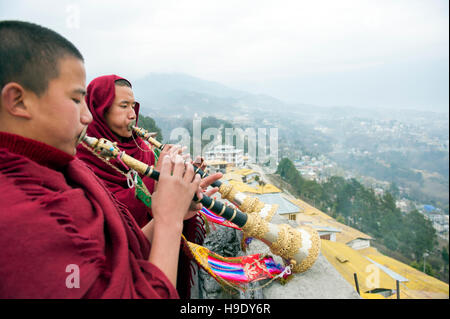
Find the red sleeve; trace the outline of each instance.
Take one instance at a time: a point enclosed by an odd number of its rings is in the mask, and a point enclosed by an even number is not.
[[[96,181],[90,170],[77,168],[78,160],[72,165],[73,175],[80,180],[72,180],[72,185],[80,185],[80,181],[89,181],[84,188],[69,187],[61,174],[18,157],[2,158],[0,152],[0,298],[40,298],[178,298],[177,290],[157,267],[147,262],[139,237],[133,235],[133,230],[128,227],[113,202],[109,192],[102,195],[105,186]],[[135,230],[140,231],[135,222],[131,220]]]
[[[142,296],[143,298],[158,299],[179,299],[179,295],[176,289],[166,276],[158,267],[151,263],[143,261],[138,261],[140,265],[141,272],[145,277],[147,281],[141,281],[146,283],[149,286],[144,290],[148,291],[149,290],[154,292],[154,294],[150,296]]]
[[[61,226],[54,215],[59,213],[46,210],[38,201],[31,201],[0,174],[0,298],[79,298],[83,297],[96,280],[100,273],[99,263],[102,256],[92,250],[91,258],[82,255],[70,235],[73,230],[69,224]],[[97,246],[95,241],[85,241],[84,245]],[[77,266],[80,274],[78,283],[76,277],[77,273]]]

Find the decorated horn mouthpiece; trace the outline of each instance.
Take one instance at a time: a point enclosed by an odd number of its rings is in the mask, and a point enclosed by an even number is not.
[[[136,120],[133,120],[128,124],[127,129],[128,131],[132,131],[133,127],[136,126]]]

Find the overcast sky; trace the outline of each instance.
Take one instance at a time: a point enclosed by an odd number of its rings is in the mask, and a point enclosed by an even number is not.
[[[16,19],[34,22],[50,28],[64,35],[76,45],[85,57],[88,80],[99,75],[115,73],[134,81],[151,72],[178,72],[221,83],[233,88],[271,95],[285,101],[330,106],[336,105],[343,106],[426,109],[448,112],[449,101],[449,0],[276,0],[240,1],[184,0],[138,1],[132,0],[46,1],[0,0],[0,19]]]

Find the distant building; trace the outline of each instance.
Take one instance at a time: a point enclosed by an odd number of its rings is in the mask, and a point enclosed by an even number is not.
[[[435,213],[435,211],[431,212],[433,213],[424,214],[425,218],[431,221],[433,226],[434,227],[436,231],[438,236],[448,239],[449,227],[449,216],[444,214]]]
[[[383,196],[384,194],[384,190],[381,188],[375,188],[374,191],[375,195],[379,196]]]
[[[320,238],[323,239],[333,241],[335,242],[336,240],[336,234],[341,232],[341,230],[332,227],[324,226],[316,226],[312,225],[312,226],[318,233]]]
[[[308,180],[315,180],[317,177],[317,175],[313,168],[309,167],[304,167],[299,169],[298,170],[302,177]]]
[[[437,209],[434,206],[430,205],[424,205],[423,207],[425,212],[428,213],[434,212]]]
[[[229,165],[230,167],[230,164],[228,162],[220,160],[206,160],[207,168],[209,174],[220,172],[224,174],[226,173],[226,170]]]
[[[401,212],[406,213],[409,211],[409,207],[408,203],[404,200],[397,200],[396,202],[396,206]]]
[[[238,174],[242,176],[242,181],[245,183],[250,183],[255,180],[257,176],[260,177],[260,174],[257,172],[251,169],[243,168],[244,169],[234,170],[233,173]]]
[[[205,160],[208,161],[223,161],[228,163],[233,166],[238,167],[242,167],[244,163],[243,150],[237,149],[233,146],[227,145],[216,145],[212,150],[204,152]]]
[[[351,227],[336,221],[335,219],[305,202],[299,199],[290,199],[290,201],[302,209],[302,214],[298,214],[297,222],[301,224],[310,224],[314,228],[320,230],[319,235],[320,233],[321,238],[342,243],[348,245],[348,247],[355,247],[355,249],[366,247],[370,247],[370,242],[374,239],[370,236]]]

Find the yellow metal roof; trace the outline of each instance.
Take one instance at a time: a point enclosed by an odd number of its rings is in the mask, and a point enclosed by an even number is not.
[[[380,253],[373,247],[369,247],[361,250],[355,250],[345,244],[357,238],[373,239],[370,236],[348,226],[338,222],[330,216],[299,199],[290,199],[293,203],[304,209],[303,213],[299,214],[297,218],[298,222],[308,222],[314,225],[333,227],[341,230],[341,232],[336,234],[336,242],[332,242],[328,240],[322,240],[322,252],[330,262],[341,274],[350,283],[354,286],[354,280],[353,273],[357,272],[361,293],[370,290],[371,280],[370,274],[377,266],[364,257],[367,257],[384,267],[409,280],[400,284],[400,298],[404,299],[411,298],[411,299],[430,298],[434,299],[441,298],[449,298],[449,285],[433,277],[427,275],[408,265]],[[396,289],[396,280],[380,269],[379,283],[380,287],[375,288]],[[385,298],[378,294],[369,294],[365,297],[376,298]],[[396,298],[395,294],[387,298]]]
[[[217,165],[226,165],[230,164],[226,161],[218,160],[211,160],[209,161],[205,161],[205,164],[210,166]]]
[[[282,191],[270,183],[263,186],[256,186],[254,187],[244,183],[240,181],[236,181],[235,179],[231,179],[230,178],[229,183],[235,187],[235,189],[241,192],[246,193],[260,194],[273,193],[278,193]]]
[[[321,249],[322,253],[327,259],[338,271],[356,290],[354,278],[354,273],[356,273],[358,278],[359,288],[361,293],[366,293],[371,290],[378,288],[391,289],[396,289],[396,281],[360,254],[355,250],[342,243],[329,241],[330,240],[321,240],[322,244]]]
[[[298,214],[297,221],[301,223],[310,223],[317,226],[324,226],[338,229],[342,231],[336,234],[336,242],[322,240],[321,252],[327,259],[350,284],[355,288],[354,273],[357,275],[362,298],[375,299],[386,299],[380,294],[366,293],[371,290],[377,288],[396,290],[396,278],[403,277],[408,280],[400,283],[400,298],[405,299],[440,298],[449,299],[449,285],[433,277],[427,275],[411,267],[392,258],[383,255],[372,247],[359,250],[355,250],[345,244],[357,238],[372,239],[370,236],[337,221],[330,216],[301,200],[286,196],[290,201],[301,208],[302,213]],[[253,187],[233,178],[229,178],[229,183],[236,187],[238,191],[250,193],[259,193],[282,192],[270,183],[262,187]],[[249,175],[251,170],[245,169],[244,174],[239,169],[231,174]],[[391,299],[396,298],[396,294],[386,298]]]
[[[233,180],[229,180],[229,182],[237,191],[245,193],[256,193],[256,189],[245,183]]]
[[[280,189],[275,186],[271,184],[266,184],[262,186],[257,186],[257,189],[258,193],[262,194],[269,193],[280,193],[281,191]]]
[[[253,173],[257,173],[257,172],[251,169],[243,168],[242,169],[234,170],[233,173],[238,174],[244,176],[246,176]]]
[[[428,298],[436,299],[441,298],[445,299],[449,297],[449,285],[446,283],[424,273],[412,267],[397,260],[381,254],[370,254],[366,256],[387,268],[388,268],[408,279],[409,281],[401,284],[400,291],[400,296],[402,299],[402,292],[411,298],[417,299]]]
[[[389,299],[387,298],[386,298],[380,294],[376,293],[362,293],[360,294],[362,298],[367,299]]]
[[[242,176],[238,174],[236,174],[232,172],[224,174],[223,175],[222,180],[228,180],[226,181],[232,180],[240,182],[242,182]]]
[[[373,255],[383,255],[374,247],[366,247],[368,248],[358,249],[358,252],[366,256]]]
[[[409,281],[400,283],[400,299],[434,299],[441,298],[445,299],[449,298],[449,285],[433,277],[427,275],[403,263],[384,255],[373,249],[355,250],[342,243],[325,240],[321,240],[322,244],[321,252],[327,259],[350,284],[355,287],[354,277],[353,274],[357,272],[358,281],[362,298],[384,298],[383,296],[374,294],[365,294],[371,289],[380,288],[396,290],[396,279],[386,273],[381,267],[388,269],[386,271],[393,272]],[[368,257],[380,265],[380,267],[364,257]],[[396,294],[387,298],[391,299],[396,298]]]
[[[290,198],[289,200],[299,207],[303,208],[302,213],[297,216],[297,222],[308,222],[314,225],[321,226],[326,226],[334,228],[341,230],[342,231],[336,234],[336,242],[347,243],[357,238],[372,239],[372,237],[351,227],[348,226],[337,221],[333,218],[325,213],[317,209],[311,205],[299,199]]]

